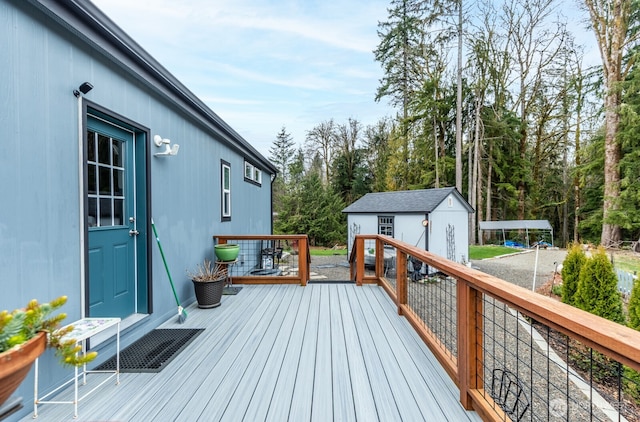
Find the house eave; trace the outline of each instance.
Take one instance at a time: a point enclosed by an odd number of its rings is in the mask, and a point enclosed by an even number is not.
[[[220,141],[240,154],[252,160],[268,173],[274,174],[277,170],[275,166],[205,104],[184,85],[91,2],[80,0],[25,0],[32,4],[101,53],[109,60],[133,76],[150,89],[167,99],[197,121],[208,131],[215,133]]]

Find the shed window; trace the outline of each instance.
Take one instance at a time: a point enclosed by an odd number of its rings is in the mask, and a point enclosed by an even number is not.
[[[378,216],[378,234],[385,235],[393,237],[394,216]]]
[[[221,213],[223,221],[227,221],[231,219],[231,170],[229,162],[222,161],[221,166],[221,190],[222,194],[221,203]]]

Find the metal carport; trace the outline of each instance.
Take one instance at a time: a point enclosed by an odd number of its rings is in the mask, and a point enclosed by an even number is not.
[[[502,231],[503,243],[506,242],[505,230],[524,230],[526,233],[526,246],[530,248],[529,241],[529,232],[530,230],[550,232],[551,238],[551,244],[553,247],[553,229],[548,220],[503,220],[501,221],[484,221],[479,223],[480,235],[480,241],[481,245],[483,240],[482,232],[483,230],[492,231]]]

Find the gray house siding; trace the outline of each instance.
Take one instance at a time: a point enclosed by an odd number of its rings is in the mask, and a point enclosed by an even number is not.
[[[2,289],[0,309],[12,309],[23,306],[32,298],[45,301],[64,294],[69,298],[64,310],[70,322],[83,317],[87,274],[87,221],[84,214],[86,169],[81,173],[85,158],[79,146],[79,133],[87,140],[87,113],[93,110],[135,127],[139,139],[144,141],[136,152],[144,155],[145,195],[138,203],[155,221],[179,296],[184,304],[194,301],[193,290],[184,270],[213,255],[212,234],[271,233],[271,181],[276,169],[261,155],[92,5],[83,1],[46,1],[0,0],[0,94],[3,104],[0,114],[0,172],[2,204],[0,208],[0,257]],[[122,348],[177,312],[163,264],[151,233],[149,221],[138,221],[138,241],[149,258],[148,267],[138,273],[147,278],[137,285],[150,293],[143,303],[138,303],[138,316],[122,336]],[[48,352],[41,358],[40,389],[44,392],[71,376],[70,371],[55,363],[55,358]],[[221,159],[231,166],[231,220],[221,221]],[[151,142],[155,134],[181,146],[177,156],[155,158],[154,153],[162,151]],[[24,399],[25,408],[16,415],[23,416],[31,411],[30,403],[33,392],[32,373],[16,393]],[[258,185],[243,180],[245,159],[262,171],[262,184]],[[80,102],[71,92],[86,80],[95,86]],[[110,340],[97,347],[105,360],[113,348]],[[83,125],[79,132],[79,116]]]

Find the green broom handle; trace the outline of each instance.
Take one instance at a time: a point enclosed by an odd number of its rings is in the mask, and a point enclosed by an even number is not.
[[[180,306],[180,303],[174,286],[168,266],[165,257],[156,229],[154,223],[153,218],[151,221],[152,227],[161,255],[171,286],[176,302],[177,305]]]

